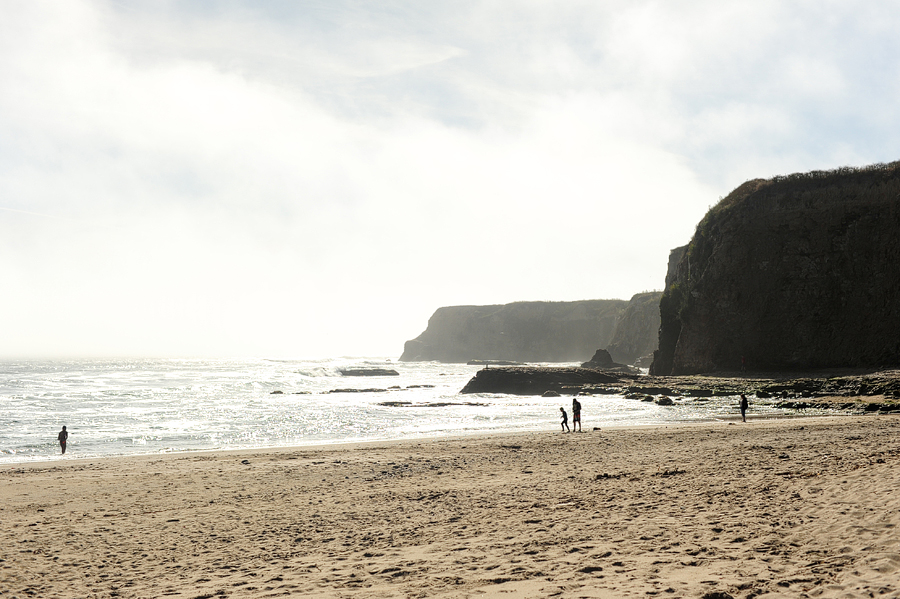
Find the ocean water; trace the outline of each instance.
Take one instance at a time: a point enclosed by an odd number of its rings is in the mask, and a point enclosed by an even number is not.
[[[500,432],[559,430],[559,405],[570,411],[572,399],[490,394],[460,395],[459,391],[480,367],[429,362],[406,363],[376,358],[333,358],[317,360],[221,359],[210,360],[0,361],[0,464],[20,462],[210,450],[313,445],[376,440],[405,439]],[[732,417],[737,413],[735,398],[718,398],[668,407],[612,396],[582,396],[584,428],[710,420]],[[399,371],[399,376],[359,377],[342,376],[343,368],[387,368]],[[63,424],[70,432],[67,453],[61,457],[56,438]],[[332,393],[336,389],[380,389],[376,391]]]

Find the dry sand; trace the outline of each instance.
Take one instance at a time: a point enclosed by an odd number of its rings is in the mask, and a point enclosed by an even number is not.
[[[38,464],[0,469],[0,597],[421,597],[697,597],[718,592],[737,597],[900,597],[900,416],[873,416],[759,421],[562,434],[556,432],[324,448],[207,453]]]

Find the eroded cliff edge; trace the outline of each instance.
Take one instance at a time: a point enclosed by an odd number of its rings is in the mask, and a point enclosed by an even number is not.
[[[660,319],[659,306],[662,292],[655,291],[641,293],[634,295],[629,302],[625,310],[618,321],[610,343],[606,348],[615,362],[626,364],[635,364],[640,359],[653,354],[658,346],[658,333],[660,325]]]
[[[426,330],[415,339],[406,342],[400,361],[435,361],[460,363],[476,360],[499,360],[521,362],[580,362],[591,356],[597,348],[607,346],[612,338],[618,319],[628,305],[628,301],[613,299],[566,302],[518,302],[504,305],[443,307],[436,310],[429,320]]]
[[[696,228],[696,232],[670,276],[660,304],[660,334],[651,374],[664,375],[739,370],[743,363],[748,370],[792,370],[849,367],[877,367],[900,364],[900,162],[857,169],[844,168],[746,182],[713,207]]]

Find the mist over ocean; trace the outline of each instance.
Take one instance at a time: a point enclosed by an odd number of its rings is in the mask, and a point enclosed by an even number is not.
[[[316,360],[247,359],[19,361],[0,362],[0,463],[86,458],[206,450],[277,447],[523,431],[559,432],[559,405],[571,408],[571,399],[487,394],[459,395],[459,391],[481,366],[427,362],[397,362],[389,359],[331,358]],[[734,415],[736,405],[730,397],[669,408],[615,396],[581,396],[585,431],[600,427],[714,419]],[[398,371],[400,376],[352,377],[340,374],[343,368],[386,368]],[[56,435],[64,424],[70,433],[67,454],[61,457]],[[337,389],[381,389],[377,391],[331,393]]]

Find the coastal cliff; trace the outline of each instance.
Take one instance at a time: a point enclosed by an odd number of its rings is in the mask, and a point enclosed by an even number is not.
[[[641,358],[652,354],[658,345],[658,333],[660,325],[659,304],[663,292],[647,292],[634,295],[617,323],[612,339],[606,348],[615,362],[625,364],[634,364]]]
[[[426,330],[415,339],[406,342],[400,361],[438,361],[452,363],[461,363],[478,360],[500,360],[520,362],[580,362],[592,355],[597,348],[605,347],[610,343],[619,318],[628,306],[627,300],[589,300],[570,302],[518,302],[504,305],[443,307],[438,309],[429,320]]]
[[[659,345],[650,374],[663,375],[740,370],[793,370],[850,367],[873,367],[900,364],[900,305],[896,299],[900,283],[900,162],[857,169],[846,168],[747,181],[712,208],[698,225],[695,234],[670,274],[660,305]]]

